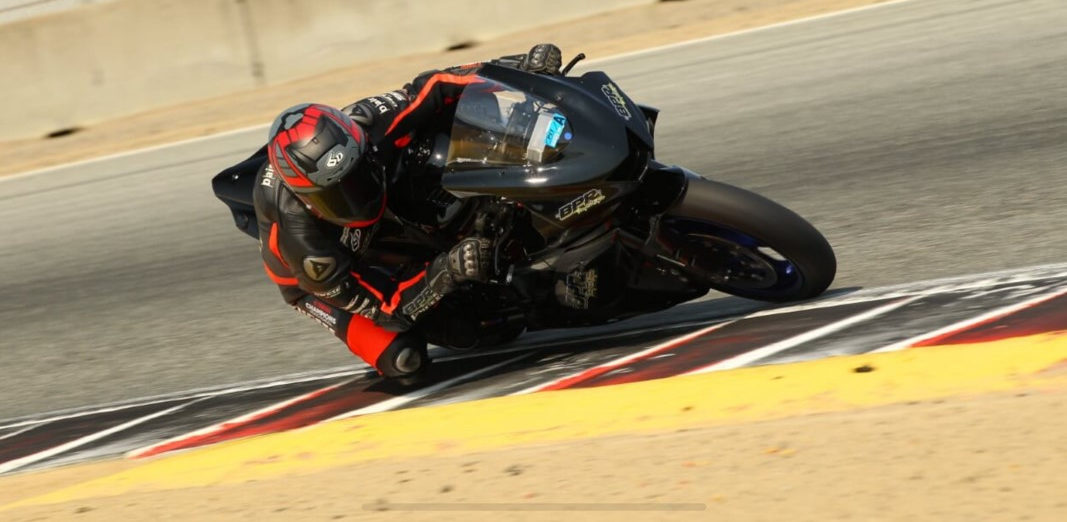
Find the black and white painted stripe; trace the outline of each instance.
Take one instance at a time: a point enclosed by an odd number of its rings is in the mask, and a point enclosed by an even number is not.
[[[1067,297],[1067,265],[1056,265],[852,292],[797,305],[765,308],[750,302],[748,311],[716,315],[716,300],[699,303],[658,317],[675,321],[657,325],[640,321],[619,323],[610,327],[531,335],[522,342],[491,352],[459,354],[438,359],[442,372],[436,381],[415,390],[404,390],[382,383],[364,367],[306,374],[163,397],[153,397],[77,411],[60,412],[0,422],[0,474],[124,454],[139,456],[172,444],[217,435],[224,438],[233,427],[292,426],[286,416],[307,415],[307,409],[333,400],[326,416],[300,419],[303,424],[399,409],[513,394],[532,393],[590,376],[609,384],[614,379],[639,377],[644,370],[655,379],[668,369],[671,374],[698,373],[846,354],[896,350]],[[758,332],[767,340],[762,344],[722,349],[722,341],[738,332]],[[575,385],[598,385],[594,380]]]

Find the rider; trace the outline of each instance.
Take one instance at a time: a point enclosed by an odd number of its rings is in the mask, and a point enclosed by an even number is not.
[[[465,87],[481,80],[476,76],[480,63],[423,73],[404,88],[358,101],[340,110],[317,104],[301,104],[283,111],[272,124],[268,149],[269,163],[257,175],[254,204],[261,236],[260,247],[267,275],[278,285],[286,302],[327,327],[357,355],[386,377],[414,383],[429,364],[425,339],[410,327],[460,283],[489,280],[492,243],[487,237],[466,237],[421,269],[387,277],[359,262],[371,243],[392,191],[399,191],[404,184],[386,181],[388,170],[410,142],[414,131],[430,124],[444,107],[455,102]],[[558,46],[539,43],[525,55],[505,56],[493,62],[543,74],[560,74],[561,56]]]

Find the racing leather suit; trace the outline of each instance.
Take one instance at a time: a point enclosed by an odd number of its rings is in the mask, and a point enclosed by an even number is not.
[[[286,302],[325,326],[346,343],[350,351],[382,373],[389,374],[383,367],[384,353],[399,342],[398,335],[407,330],[418,316],[435,305],[447,290],[427,277],[429,267],[387,277],[360,262],[361,255],[374,240],[374,225],[366,228],[344,228],[319,219],[281,182],[281,178],[266,164],[259,172],[254,193],[254,203],[260,235],[260,247],[266,273],[279,287]],[[363,99],[342,109],[366,131],[372,146],[367,153],[381,165],[392,166],[412,138],[413,131],[432,121],[446,106],[455,103],[466,86],[482,81],[476,76],[480,63],[423,73],[402,89]]]

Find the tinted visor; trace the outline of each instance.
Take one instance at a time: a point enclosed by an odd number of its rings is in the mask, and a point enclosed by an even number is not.
[[[379,172],[365,161],[359,161],[334,183],[298,195],[316,211],[321,218],[341,226],[359,227],[368,226],[376,222],[382,214],[385,203],[385,194],[384,185]]]

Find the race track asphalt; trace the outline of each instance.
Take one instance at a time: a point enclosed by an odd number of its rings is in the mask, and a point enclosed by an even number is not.
[[[657,157],[762,193],[798,211],[823,231],[837,250],[840,268],[835,288],[873,286],[1063,261],[1067,246],[1067,51],[1067,5],[1061,0],[944,0],[936,2],[909,2],[632,55],[592,64],[607,71],[634,99],[661,108]],[[262,129],[0,181],[0,418],[10,417],[356,363],[342,345],[318,327],[287,309],[261,270],[255,243],[235,230],[225,208],[212,196],[208,180],[220,169],[248,154],[265,138]]]

